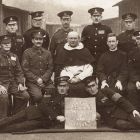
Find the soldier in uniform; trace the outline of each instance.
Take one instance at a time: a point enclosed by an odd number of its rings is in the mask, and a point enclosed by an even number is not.
[[[49,43],[50,41],[48,32],[41,28],[42,24],[42,21],[43,17],[42,17],[44,12],[42,11],[35,11],[37,12],[33,12],[30,14],[32,19],[32,27],[29,29],[23,34],[25,42],[24,46],[24,50],[26,50],[28,48],[32,47],[33,43],[32,45],[32,39],[31,35],[32,31],[39,29],[43,31],[41,32],[44,32],[44,36],[43,37],[44,41],[42,47],[46,49],[48,49]]]
[[[1,132],[9,132],[20,131],[24,131],[31,130],[39,128],[52,128],[59,127],[64,128],[64,119],[65,121],[64,114],[64,100],[65,96],[67,96],[69,88],[68,82],[69,77],[60,77],[58,78],[57,79],[57,90],[58,94],[54,96],[53,96],[49,99],[45,97],[42,99],[41,103],[38,104],[38,106],[30,106],[16,114],[10,117],[6,117],[6,118],[0,120],[0,124]]]
[[[129,75],[128,90],[128,98],[131,103],[136,106],[139,111],[140,111],[140,29],[139,31],[135,31],[133,34],[135,40],[137,45],[129,52],[128,57],[128,61]]]
[[[117,92],[115,92],[111,89],[107,87],[101,90],[98,90],[98,81],[94,79],[96,78],[90,77],[86,77],[88,78],[84,79],[86,88],[86,90],[91,97],[96,97],[97,112],[101,115],[101,119],[103,119],[108,126],[122,130],[139,129],[140,127],[140,114],[132,104],[121,95]],[[99,123],[101,121],[100,119]]]
[[[44,39],[44,35],[45,35],[44,31],[40,30],[34,30],[31,35],[32,39],[33,46],[24,51],[23,55],[22,66],[26,78],[26,82],[31,99],[33,104],[38,103],[42,100],[43,95],[42,91],[47,92],[48,95],[51,95],[51,91],[55,90],[51,80],[51,79],[53,68],[53,64],[51,54],[50,52],[42,47]]]
[[[97,70],[97,74],[101,83],[101,88],[107,87],[106,86],[111,88],[120,92],[124,90],[126,90],[127,80],[128,76],[127,63],[127,58],[125,53],[117,49],[118,41],[116,35],[114,33],[110,33],[107,38],[107,42],[109,49],[108,51],[101,55],[101,56],[98,63]]]
[[[100,56],[101,56],[101,54],[108,50],[107,43],[106,45],[107,35],[112,32],[110,27],[109,27],[105,25],[101,24],[102,14],[102,13],[104,10],[105,9],[98,7],[94,7],[96,8],[92,8],[87,11],[91,14],[91,18],[93,22],[93,24],[91,25],[89,25],[84,28],[82,32],[82,41],[85,47],[89,49],[90,52],[94,57],[96,61],[95,62],[94,72],[96,73],[96,65]]]
[[[12,44],[11,48],[11,52],[17,55],[19,59],[20,63],[21,63],[22,56],[23,52],[23,48],[24,40],[23,36],[17,34],[18,26],[18,18],[15,16],[10,16],[5,18],[4,18],[3,22],[5,23],[6,27],[7,35],[9,35],[11,39],[11,46]]]
[[[135,32],[135,21],[137,17],[137,15],[133,13],[127,13],[123,15],[122,14],[122,19],[124,22],[124,23],[126,30],[118,35],[119,45],[118,43],[118,48],[123,51],[127,53],[127,54],[134,48],[136,44],[135,45],[135,40],[131,37],[133,37],[133,33]]]
[[[57,61],[58,57],[61,57],[61,52],[64,46],[67,41],[67,36],[70,31],[72,31],[71,27],[70,29],[71,15],[74,13],[71,11],[63,11],[57,14],[60,18],[61,24],[62,24],[62,28],[58,29],[54,34],[51,40],[50,45],[50,50],[52,54],[54,61],[54,65],[55,65],[54,69],[55,75],[55,80],[57,76],[58,77],[59,77],[61,69],[63,69],[60,67],[62,67],[59,63],[59,66],[56,62],[56,59]]]
[[[4,35],[0,37],[1,42],[0,61],[0,99],[0,117],[8,116],[7,115],[9,99],[8,101],[8,95],[12,95],[14,96],[14,100],[13,113],[14,114],[25,108],[26,108],[28,100],[29,100],[29,96],[26,90],[26,88],[24,82],[24,78],[22,70],[17,56],[11,52],[10,53],[11,45],[11,38],[8,37],[10,36]]]

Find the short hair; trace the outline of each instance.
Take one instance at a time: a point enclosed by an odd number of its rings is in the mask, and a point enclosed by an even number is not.
[[[118,39],[118,38],[116,34],[114,33],[110,33],[107,35],[107,39],[110,37],[116,37],[117,41]]]

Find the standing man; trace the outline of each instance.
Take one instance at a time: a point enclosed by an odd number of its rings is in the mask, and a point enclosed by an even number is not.
[[[54,69],[55,75],[55,79],[60,76],[61,66],[61,65],[56,63],[56,60],[59,59],[57,58],[61,56],[61,52],[65,44],[66,42],[67,44],[67,36],[70,31],[72,31],[72,29],[70,27],[71,19],[71,15],[74,13],[71,11],[63,11],[57,14],[60,18],[60,19],[62,26],[62,27],[55,32],[51,40],[50,45],[50,50],[54,59],[54,65],[55,65]]]
[[[125,53],[117,49],[118,41],[116,35],[114,33],[110,33],[107,38],[107,42],[109,49],[108,51],[101,55],[100,59],[99,60],[97,68],[97,72],[99,79],[101,83],[101,89],[106,88],[104,87],[109,87],[118,92],[120,92],[126,89],[126,82],[128,74],[127,67],[127,58]]]
[[[136,45],[135,40],[131,37],[133,37],[133,33],[135,32],[135,21],[137,17],[137,15],[133,13],[127,13],[123,15],[122,14],[122,19],[124,22],[124,23],[126,30],[120,34],[118,36],[119,43],[118,46],[119,49],[127,53],[128,54]]]
[[[8,37],[10,36],[5,35],[0,37],[0,43],[1,47],[0,56],[0,117],[5,117],[7,116],[8,106],[9,101],[8,96],[12,94],[14,97],[14,103],[13,114],[17,113],[18,112],[27,107],[27,103],[29,99],[29,96],[26,90],[26,86],[25,88],[23,73],[18,59],[17,55],[14,54],[10,52],[11,46],[11,38]]]
[[[83,30],[82,33],[82,41],[85,47],[89,49],[90,52],[94,57],[96,61],[95,60],[95,65],[94,70],[96,69],[96,67],[98,60],[102,53],[103,53],[108,50],[107,44],[106,43],[107,39],[107,35],[112,32],[110,27],[109,27],[105,25],[101,24],[102,17],[102,13],[104,10],[105,9],[98,7],[94,7],[96,8],[92,8],[88,10],[88,14],[89,13],[91,14],[91,18],[93,22],[93,24],[91,25],[86,26]],[[93,71],[95,72],[97,71],[95,71]]]
[[[24,38],[20,35],[17,34],[18,28],[18,18],[15,16],[10,16],[5,18],[4,17],[3,23],[5,23],[6,27],[7,35],[9,35],[11,39],[11,52],[17,55],[19,59],[20,63],[21,63],[21,62],[23,51]]]
[[[43,41],[45,33],[41,30],[34,30],[31,35],[32,39],[33,46],[25,51],[23,55],[22,66],[26,78],[26,82],[28,89],[29,93],[31,97],[32,104],[38,104],[42,99],[43,95],[42,91],[46,92],[46,94],[51,95],[52,91],[53,93],[54,88],[53,86],[50,78],[51,78],[53,68],[53,64],[51,54],[50,52],[42,47],[43,45]]]
[[[49,41],[49,36],[48,32],[43,29],[41,29],[42,24],[43,14],[45,12],[41,11],[35,11],[37,12],[32,12],[31,15],[32,20],[31,21],[32,27],[23,34],[25,35],[23,35],[25,40],[24,49],[25,50],[28,48],[32,47],[33,43],[32,45],[32,39],[31,35],[32,31],[40,29],[38,30],[42,30],[43,33],[44,31],[43,41],[44,39],[42,47],[46,49],[48,49],[49,43],[50,39]]]

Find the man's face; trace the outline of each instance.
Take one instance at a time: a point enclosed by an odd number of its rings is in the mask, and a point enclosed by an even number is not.
[[[63,17],[62,16],[61,21],[63,28],[69,28],[70,27],[71,17]]]
[[[1,48],[5,51],[10,51],[11,47],[11,42],[7,43],[1,43]]]
[[[140,36],[136,36],[138,37],[135,37],[136,42],[139,47],[140,45]]]
[[[16,33],[18,29],[18,25],[16,21],[12,21],[10,22],[6,25],[6,29],[8,33]]]
[[[32,26],[35,27],[41,27],[42,25],[42,18],[38,18],[40,19],[32,19]]]
[[[57,90],[59,94],[64,95],[68,93],[69,87],[68,83],[64,82],[62,83],[61,83],[57,86]]]
[[[116,36],[111,36],[113,37],[108,37],[107,42],[108,47],[109,45],[109,50],[113,51],[114,50],[116,49],[118,44],[118,40],[117,40]]]
[[[35,47],[42,47],[43,41],[43,36],[37,35],[33,37],[32,42]]]
[[[96,81],[91,81],[86,87],[86,91],[92,95],[96,95],[98,92],[98,83],[97,85]]]
[[[91,17],[92,20],[94,24],[96,24],[100,23],[102,19],[102,15],[94,15],[94,13]]]
[[[80,38],[77,32],[70,32],[68,35],[68,36],[67,40],[69,45],[74,48],[74,47],[78,46],[80,39]]]
[[[131,30],[135,28],[135,21],[132,19],[127,19],[129,20],[125,20],[124,23],[126,30]]]

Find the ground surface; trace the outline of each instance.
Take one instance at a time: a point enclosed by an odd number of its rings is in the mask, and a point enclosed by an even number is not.
[[[136,132],[132,133],[133,132],[122,132],[124,133],[120,132],[75,132],[71,133],[47,133],[31,134],[14,134],[16,135],[8,134],[0,134],[0,140],[140,140],[140,133]]]

